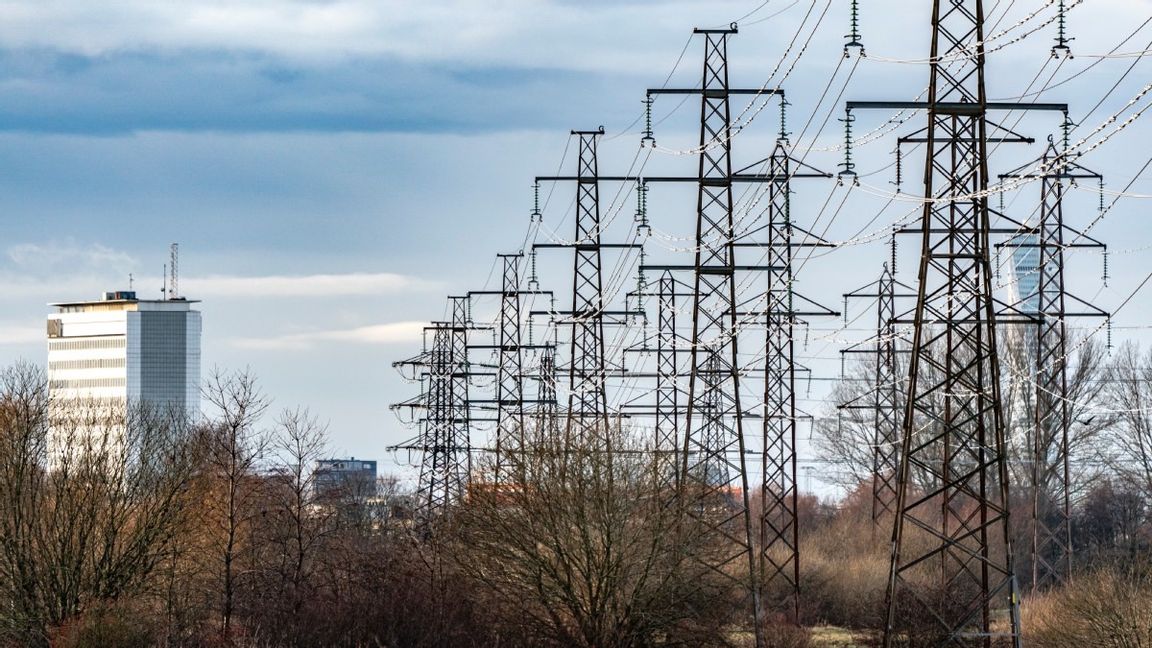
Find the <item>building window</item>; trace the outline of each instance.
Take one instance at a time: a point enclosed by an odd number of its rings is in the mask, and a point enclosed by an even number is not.
[[[49,370],[92,369],[121,368],[126,367],[126,360],[123,356],[116,358],[109,358],[55,361],[49,362],[48,366]]]
[[[126,347],[126,339],[122,336],[115,336],[115,337],[52,341],[49,342],[49,351],[89,350],[100,349],[114,349]]]
[[[55,380],[49,381],[49,389],[53,390],[60,389],[83,389],[113,387],[122,387],[126,386],[126,378],[121,377],[119,378],[79,379],[73,380]]]

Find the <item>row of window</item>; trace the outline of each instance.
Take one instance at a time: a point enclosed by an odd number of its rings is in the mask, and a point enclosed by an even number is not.
[[[122,357],[116,358],[108,358],[53,361],[48,363],[49,370],[90,369],[121,368],[126,366],[126,358]]]
[[[122,387],[126,386],[126,378],[121,377],[118,378],[78,379],[72,380],[53,380],[49,382],[49,389],[85,389],[107,387]]]
[[[121,336],[116,337],[96,338],[73,340],[49,341],[49,351],[105,349],[125,348],[127,339]]]

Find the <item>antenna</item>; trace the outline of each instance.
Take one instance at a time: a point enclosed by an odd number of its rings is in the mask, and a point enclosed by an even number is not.
[[[133,274],[134,273],[129,273],[129,277],[128,286],[129,291],[133,290],[134,279]]]
[[[167,264],[164,263],[162,273],[162,287],[161,291],[162,295],[162,299],[166,299],[168,290],[168,286],[167,284],[168,278],[167,274],[168,270]]]
[[[170,261],[169,268],[170,278],[168,284],[168,299],[179,299],[180,295],[178,287],[178,262],[179,250],[178,243],[172,243],[170,247]]]

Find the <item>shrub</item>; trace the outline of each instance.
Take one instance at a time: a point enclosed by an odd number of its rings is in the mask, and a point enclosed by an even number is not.
[[[73,618],[56,630],[51,645],[55,648],[148,648],[155,645],[158,639],[155,625],[150,623],[147,614],[128,605],[118,604],[108,604],[99,606]]]
[[[1107,570],[1081,575],[1063,588],[1025,600],[1022,612],[1026,643],[1037,648],[1071,648],[1083,646],[1092,646],[1100,648],[1126,648],[1152,645],[1152,580],[1147,575],[1136,573],[1122,574]]]

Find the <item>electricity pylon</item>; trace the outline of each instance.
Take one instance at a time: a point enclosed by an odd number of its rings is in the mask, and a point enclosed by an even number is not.
[[[1024,371],[1032,376],[1032,426],[1027,435],[1029,465],[1027,469],[1031,503],[1029,521],[1032,592],[1061,583],[1070,576],[1072,565],[1069,429],[1071,425],[1067,371],[1067,317],[1105,317],[1109,314],[1066,291],[1064,277],[1064,250],[1071,248],[1105,248],[1104,244],[1065,224],[1063,210],[1065,184],[1083,180],[1102,181],[1101,175],[1074,162],[1051,141],[1040,160],[999,177],[1040,179],[1039,225],[1031,233],[1018,236],[1007,244],[1024,262],[1016,265],[1019,297],[1016,309],[1035,317],[1035,325],[1026,325],[1024,340],[1033,352],[1032,365]],[[1023,287],[1034,282],[1034,289]],[[1028,170],[1038,164],[1038,170]]]
[[[1020,630],[1008,524],[1008,482],[989,250],[988,173],[983,0],[935,0],[933,5],[922,244],[904,420],[884,638],[887,648],[909,633],[950,646],[1020,645]],[[911,628],[912,618],[930,618],[925,627]],[[910,484],[913,469],[925,483]]]

